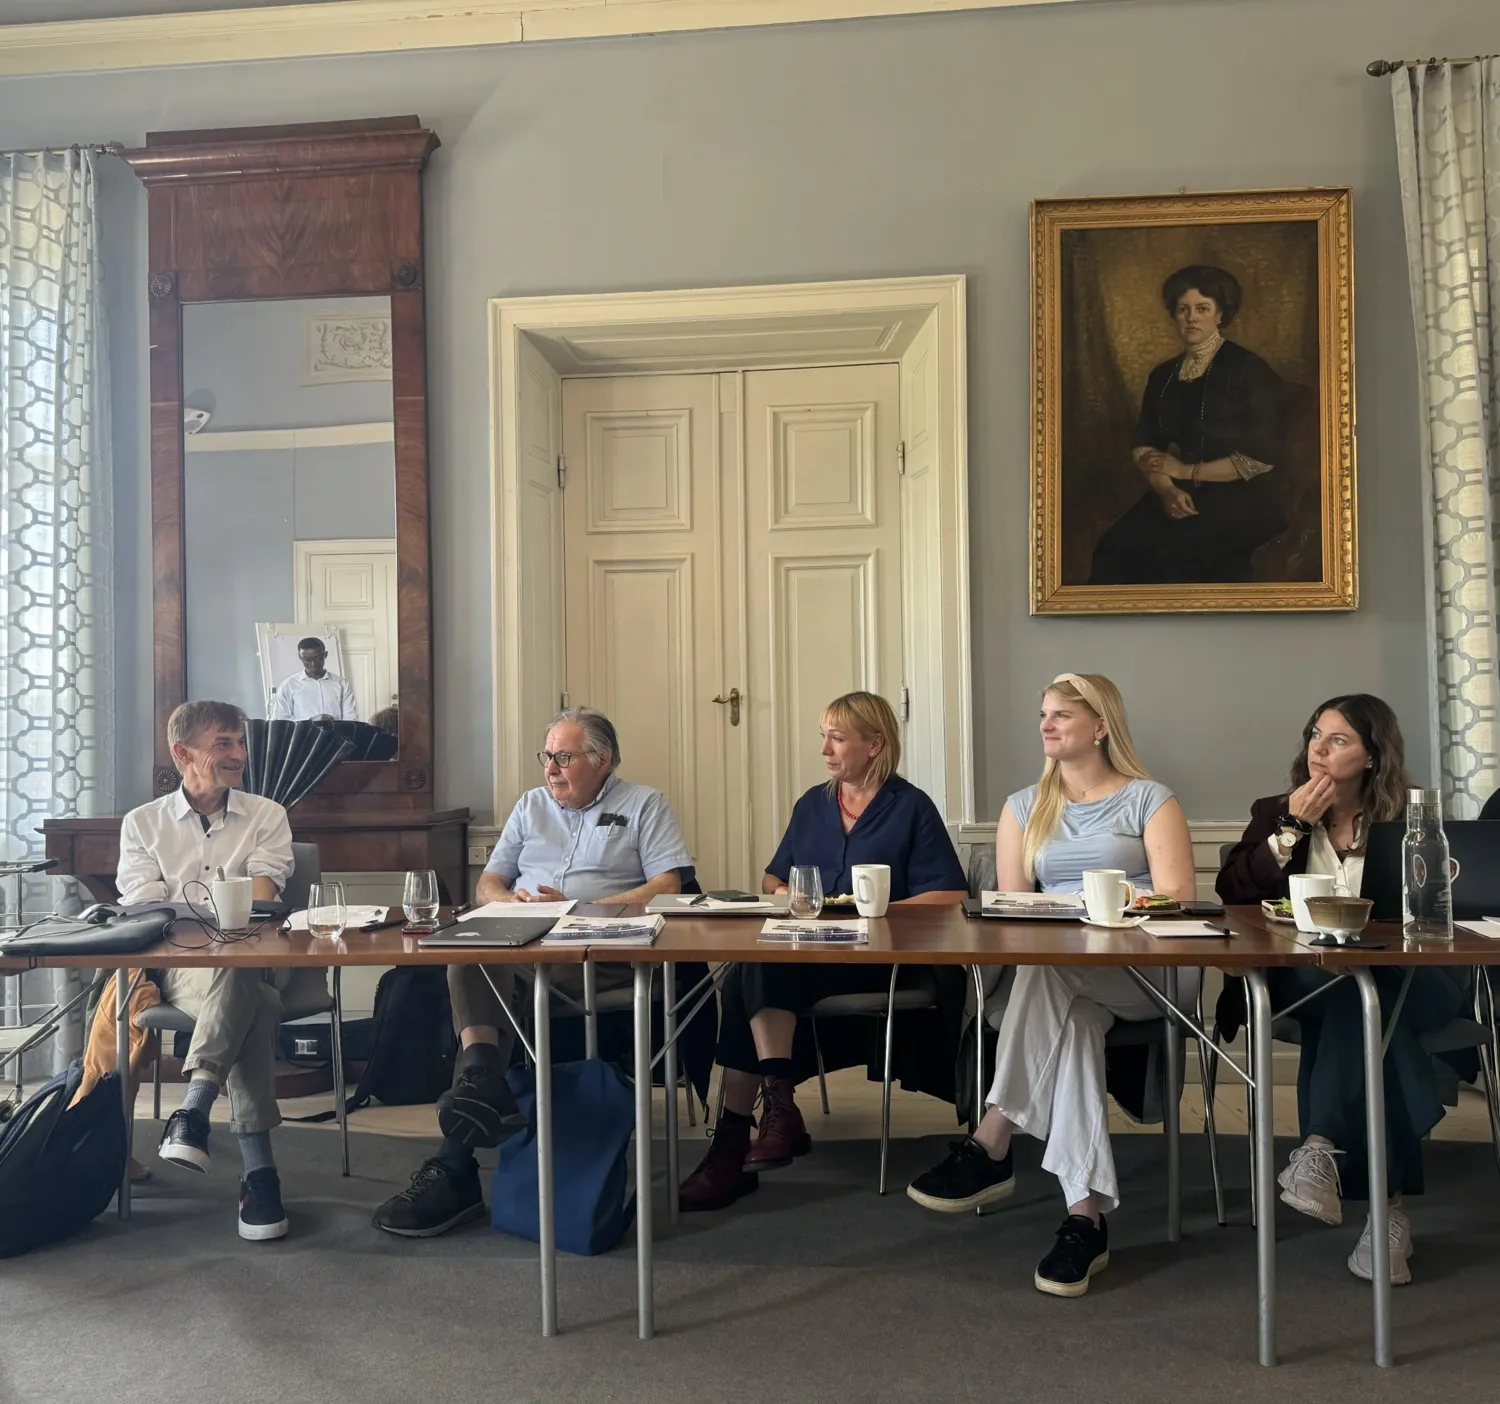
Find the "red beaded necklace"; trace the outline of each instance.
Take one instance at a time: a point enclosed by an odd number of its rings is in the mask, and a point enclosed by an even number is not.
[[[837,792],[837,800],[838,806],[842,814],[846,816],[851,822],[855,822],[857,818],[845,803],[841,783]]]

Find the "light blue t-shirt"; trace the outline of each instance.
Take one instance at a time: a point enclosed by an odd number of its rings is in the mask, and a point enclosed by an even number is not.
[[[1042,892],[1081,892],[1083,871],[1091,869],[1122,869],[1137,892],[1152,891],[1152,880],[1143,835],[1148,821],[1163,804],[1175,797],[1166,786],[1152,780],[1130,779],[1120,790],[1092,802],[1066,802],[1055,834],[1035,858],[1036,877]],[[1023,832],[1038,791],[1036,784],[1010,796],[1006,803]]]
[[[693,863],[666,797],[656,789],[611,775],[594,801],[582,810],[563,808],[544,785],[527,792],[517,802],[484,869],[534,893],[540,885],[552,886],[570,898],[586,902],[629,890],[668,870],[692,867]]]

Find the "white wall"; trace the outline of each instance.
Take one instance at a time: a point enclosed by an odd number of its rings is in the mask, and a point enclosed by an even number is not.
[[[439,802],[488,814],[491,781],[487,297],[498,295],[964,272],[970,279],[971,496],[978,804],[989,815],[1038,768],[1032,717],[1038,687],[1061,668],[1109,672],[1124,687],[1142,753],[1198,819],[1233,818],[1278,784],[1310,706],[1332,692],[1366,688],[1388,697],[1405,721],[1415,773],[1428,773],[1414,357],[1387,86],[1362,72],[1374,56],[1485,51],[1500,41],[1494,0],[1116,0],[1112,3],[728,33],[204,70],[0,81],[0,126],[8,146],[141,137],[149,130],[418,112],[444,141],[429,170],[427,210]],[[1357,361],[1363,607],[1355,615],[1035,620],[1027,617],[1028,201],[1039,196],[1348,183],[1355,186]],[[105,180],[114,295],[119,493],[121,803],[147,794],[150,641],[142,198],[126,170]]]

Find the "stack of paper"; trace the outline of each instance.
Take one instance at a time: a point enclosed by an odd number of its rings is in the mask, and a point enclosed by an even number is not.
[[[561,917],[570,913],[576,904],[572,899],[548,902],[491,902],[462,913],[464,918],[545,917]]]
[[[1187,920],[1147,920],[1141,928],[1150,936],[1160,939],[1190,939],[1225,938],[1230,934],[1226,928],[1201,921]]]
[[[389,908],[382,906],[351,905],[346,907],[346,930],[370,930],[385,925],[389,914]],[[305,909],[292,912],[282,927],[286,931],[308,931],[308,914]]]
[[[1009,914],[1044,916],[1083,916],[1084,908],[1081,893],[1051,893],[983,891],[981,908],[985,911],[1003,911]]]
[[[767,920],[759,933],[759,940],[765,942],[791,944],[869,944],[868,920],[863,917],[849,920],[832,921]]]
[[[654,942],[664,923],[664,918],[658,914],[633,917],[598,917],[564,916],[542,940],[543,945],[650,945]]]

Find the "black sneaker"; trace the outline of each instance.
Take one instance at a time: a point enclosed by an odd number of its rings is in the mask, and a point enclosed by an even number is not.
[[[421,1238],[438,1236],[461,1224],[483,1216],[485,1211],[477,1164],[471,1161],[466,1171],[459,1175],[442,1161],[435,1158],[423,1163],[407,1188],[389,1199],[376,1210],[372,1219],[374,1226],[399,1236]]]
[[[473,1065],[459,1071],[452,1087],[441,1095],[436,1104],[439,1127],[444,1137],[469,1149],[494,1147],[527,1123],[502,1072],[497,1066]]]
[[[179,1109],[170,1116],[159,1144],[158,1153],[161,1159],[206,1174],[211,1163],[208,1148],[210,1124],[206,1115],[197,1110]]]
[[[1088,1290],[1091,1276],[1107,1267],[1109,1260],[1106,1222],[1102,1215],[1097,1226],[1086,1216],[1068,1215],[1058,1230],[1056,1244],[1038,1265],[1034,1280],[1037,1289],[1048,1294],[1066,1297],[1082,1297]]]
[[[288,1222],[282,1205],[278,1172],[274,1167],[262,1167],[243,1177],[240,1188],[239,1236],[249,1241],[264,1241],[284,1237],[288,1231]]]
[[[944,1161],[915,1178],[907,1187],[907,1196],[923,1207],[946,1213],[963,1213],[997,1203],[1011,1195],[1015,1188],[1012,1153],[1008,1152],[1002,1160],[995,1161],[983,1146],[971,1137],[949,1143],[949,1154]]]

